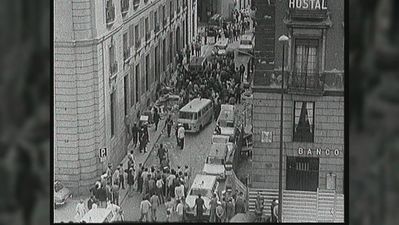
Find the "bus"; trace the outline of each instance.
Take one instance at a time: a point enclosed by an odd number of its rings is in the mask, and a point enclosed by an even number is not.
[[[242,52],[251,53],[253,52],[255,42],[255,38],[253,34],[245,34],[241,36],[240,41],[240,42],[238,50]]]
[[[215,47],[215,51],[217,55],[225,55],[227,54],[228,40],[227,38],[223,38],[221,39],[214,45]]]
[[[203,98],[195,98],[186,105],[179,110],[179,114],[178,123],[182,124],[186,132],[199,132],[205,126],[213,121],[213,105],[211,100]]]

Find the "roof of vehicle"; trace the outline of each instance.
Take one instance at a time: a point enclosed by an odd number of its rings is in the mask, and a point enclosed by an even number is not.
[[[225,120],[234,120],[234,107],[235,106],[231,105],[223,104],[225,105],[221,105],[221,109],[220,114],[218,120],[218,121],[222,119]]]
[[[245,34],[243,35],[242,35],[240,39],[243,40],[252,40],[254,36],[251,34]]]
[[[197,174],[195,178],[194,179],[193,183],[191,187],[191,189],[198,189],[198,188],[211,190],[212,189],[217,177],[215,176],[209,175]]]
[[[107,218],[109,214],[112,210],[111,209],[101,208],[95,208],[97,209],[92,209],[90,210],[83,216],[82,221],[84,220],[85,221],[88,223],[103,223],[106,218]]]
[[[222,143],[213,143],[211,146],[210,153],[209,151],[208,156],[219,158],[223,158],[224,159],[228,150],[228,148],[226,144]]]
[[[227,38],[223,38],[223,39],[218,40],[215,44],[216,47],[221,46],[227,46],[228,44],[228,39]]]
[[[205,106],[210,103],[211,103],[211,100],[203,98],[202,99],[198,98],[195,98],[183,107],[180,110],[180,111],[185,112],[197,112]]]

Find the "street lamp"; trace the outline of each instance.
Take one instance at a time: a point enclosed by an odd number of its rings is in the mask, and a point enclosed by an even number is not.
[[[279,194],[278,215],[278,220],[281,224],[282,220],[282,170],[283,162],[282,164],[283,159],[282,154],[283,156],[283,115],[284,85],[284,71],[285,51],[285,43],[288,42],[289,38],[285,35],[281,35],[278,40],[280,42],[283,44],[282,59],[282,73],[281,78],[282,76],[281,83],[281,102],[280,123],[280,142],[279,163]]]

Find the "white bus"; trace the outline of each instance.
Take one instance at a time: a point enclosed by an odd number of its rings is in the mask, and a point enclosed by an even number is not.
[[[208,99],[195,98],[186,105],[180,109],[179,114],[178,123],[183,124],[186,132],[196,132],[200,131],[203,127],[212,122],[213,118],[213,108],[212,101]]]

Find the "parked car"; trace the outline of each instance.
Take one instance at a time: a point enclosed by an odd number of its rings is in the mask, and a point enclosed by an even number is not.
[[[210,205],[209,205],[213,194],[216,193],[218,197],[219,189],[219,183],[216,176],[198,174],[194,179],[193,183],[190,188],[188,194],[186,198],[186,202],[189,207],[187,211],[187,215],[189,219],[194,217],[196,213],[196,209],[192,209],[195,205],[195,201],[199,195],[197,194],[201,194],[201,198],[204,200],[205,206],[207,209],[203,214],[205,218],[203,219],[209,218],[210,214]]]
[[[216,143],[212,144],[210,151],[207,156],[203,169],[204,174],[213,175],[217,176],[218,181],[219,180],[225,180],[226,178],[226,171],[232,169],[233,165],[235,159],[234,159],[236,148],[234,144],[229,142],[230,143]]]
[[[60,182],[59,181],[55,181],[54,184],[54,208],[56,208],[58,206],[63,205],[65,204],[67,199],[70,198],[72,198],[72,192],[67,188]]]

